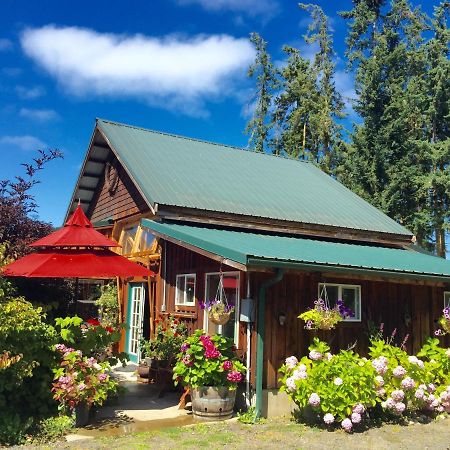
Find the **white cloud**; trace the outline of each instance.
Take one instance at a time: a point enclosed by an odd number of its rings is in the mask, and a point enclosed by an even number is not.
[[[267,18],[273,17],[279,11],[280,7],[278,1],[274,0],[177,0],[178,3],[182,5],[198,4],[199,5],[208,11],[216,12],[229,11],[243,13],[249,16],[261,16]]]
[[[43,149],[47,145],[42,141],[36,137],[28,135],[22,135],[20,136],[4,136],[0,137],[0,144],[2,147],[9,146],[17,148],[21,150],[27,151],[32,150]]]
[[[41,122],[45,122],[58,119],[59,115],[54,110],[50,109],[37,109],[21,108],[19,112],[20,116],[25,118]]]
[[[38,98],[44,95],[45,95],[45,89],[39,86],[30,87],[26,87],[18,85],[18,86],[14,87],[16,92],[19,97],[26,100],[30,100]]]
[[[3,38],[0,38],[0,51],[8,51],[12,49],[13,48],[13,44],[11,40]]]
[[[100,96],[123,97],[135,97],[166,108],[180,110],[189,114],[204,112],[204,102],[208,99],[232,95],[233,87],[238,76],[244,78],[247,67],[254,57],[254,51],[248,40],[227,35],[217,35],[189,37],[174,35],[163,37],[152,37],[140,35],[131,36],[101,33],[91,30],[74,27],[45,26],[41,28],[25,30],[21,36],[21,44],[25,53],[55,78],[63,88],[73,95],[84,96],[91,94]]]

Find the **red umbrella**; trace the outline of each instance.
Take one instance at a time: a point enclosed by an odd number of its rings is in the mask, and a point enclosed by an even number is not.
[[[51,278],[112,278],[117,276],[124,277],[145,277],[155,275],[151,271],[113,252],[109,248],[118,246],[115,242],[107,238],[93,228],[80,206],[78,206],[72,217],[67,222],[64,227],[33,243],[29,246],[42,248],[31,254],[23,257],[12,263],[5,266],[1,269],[3,275],[12,276]]]
[[[28,255],[8,265],[3,267],[2,271],[4,276],[17,276],[43,278],[99,278],[129,277],[131,276],[142,277],[153,275],[151,271],[109,250],[103,249],[43,249]]]
[[[29,247],[107,247],[118,247],[119,245],[106,237],[94,229],[92,223],[88,220],[81,207],[77,206],[75,212],[62,228],[45,237],[33,242]]]

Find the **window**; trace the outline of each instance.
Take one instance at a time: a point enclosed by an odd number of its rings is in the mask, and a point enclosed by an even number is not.
[[[196,278],[195,274],[185,274],[181,275],[177,275],[176,280],[176,289],[175,304],[181,306],[195,306],[195,286]]]
[[[221,299],[224,300],[223,297],[225,294],[227,303],[235,308],[228,322],[223,325],[218,325],[209,320],[207,311],[205,311],[204,324],[205,322],[205,329],[209,334],[213,334],[217,333],[233,339],[236,345],[238,345],[239,325],[239,295],[240,277],[238,272],[227,272],[222,274],[223,276],[223,292],[218,289],[220,277],[220,273],[210,273],[206,274],[205,285],[205,300],[214,300],[219,290]]]
[[[450,307],[450,291],[445,291],[444,294],[444,308],[446,307]]]
[[[361,287],[358,285],[352,285],[325,283],[319,283],[318,290],[318,297],[323,299],[327,298],[331,308],[334,306],[338,300],[342,300],[346,306],[354,312],[354,316],[343,320],[347,322],[361,322]]]

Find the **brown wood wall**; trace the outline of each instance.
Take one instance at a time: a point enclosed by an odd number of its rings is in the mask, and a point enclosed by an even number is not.
[[[158,283],[156,305],[156,316],[164,316],[162,310],[164,287],[165,283],[166,309],[166,314],[169,313],[185,321],[191,334],[196,329],[204,328],[204,315],[199,306],[199,301],[204,301],[205,285],[205,274],[212,272],[219,272],[221,267],[219,262],[213,260],[166,241],[163,244],[163,250],[161,266],[161,277]],[[196,273],[196,285],[195,287],[196,307],[183,307],[175,306],[176,275],[181,274],[189,274]],[[239,332],[239,346],[240,353],[245,352],[246,338],[245,336],[246,330],[245,324],[241,324]],[[245,273],[241,272],[240,281],[240,295],[242,299],[245,295]],[[223,264],[222,271],[227,272],[231,271],[236,272],[237,270]],[[166,258],[165,276],[164,274],[164,258]]]
[[[121,219],[136,214],[148,211],[148,207],[145,201],[125,171],[116,160],[113,164],[117,164],[119,177],[119,181],[116,191],[112,194],[109,192],[103,176],[101,177],[89,209],[88,215],[93,222],[108,218],[112,218],[116,220]]]
[[[291,355],[302,356],[306,354],[314,334],[304,329],[304,322],[296,317],[311,305],[317,297],[318,282],[324,282],[361,285],[362,319],[361,323],[340,323],[333,332],[317,336],[330,342],[333,351],[354,346],[355,351],[362,355],[366,355],[368,344],[368,321],[372,322],[377,328],[383,322],[385,334],[389,335],[397,328],[396,342],[400,343],[406,335],[410,335],[406,345],[409,352],[417,351],[426,339],[433,334],[437,326],[436,321],[443,311],[443,290],[450,290],[442,287],[394,283],[396,282],[332,278],[321,273],[287,273],[282,281],[267,289],[266,304],[264,367],[264,386],[268,388],[278,388],[278,370],[286,357]],[[161,269],[161,277],[158,283],[156,305],[157,316],[161,316],[163,286],[166,282],[166,313],[171,313],[187,322],[190,332],[203,327],[203,311],[198,307],[175,310],[175,282],[177,274],[196,273],[196,300],[203,300],[204,293],[205,273],[219,271],[220,263],[171,243],[165,241],[163,255],[166,259],[166,276],[164,277],[163,261]],[[273,277],[273,273],[250,273],[251,297],[257,299],[259,286],[264,280]],[[254,383],[256,356],[256,333],[253,331],[251,342],[252,367],[251,376]],[[240,324],[239,349],[242,356],[246,350],[246,324]],[[241,298],[245,297],[246,273],[241,272]],[[278,321],[278,316],[282,311],[286,316],[286,322],[282,327]],[[230,267],[223,266],[222,271],[236,271]],[[440,338],[446,345],[450,345],[450,339]]]
[[[385,337],[397,329],[396,342],[401,343],[405,336],[410,334],[406,345],[408,352],[416,352],[428,337],[433,335],[437,327],[437,319],[442,315],[444,287],[437,287],[389,282],[330,278],[319,274],[294,274],[288,273],[282,281],[267,289],[266,306],[264,368],[266,386],[271,389],[278,386],[278,370],[286,357],[291,355],[302,356],[308,354],[308,348],[315,333],[304,329],[304,322],[297,318],[298,314],[309,308],[317,297],[317,286],[319,282],[350,284],[361,285],[362,322],[358,323],[340,323],[333,332],[318,332],[318,337],[328,341],[333,351],[354,346],[355,351],[362,355],[366,354],[368,346],[368,322],[372,322],[377,327],[384,322]],[[254,274],[252,280],[252,292],[254,297],[260,283],[270,275],[264,274]],[[278,318],[280,312],[286,313],[287,318],[284,326],[279,325]],[[440,338],[445,345],[450,345],[450,338]]]

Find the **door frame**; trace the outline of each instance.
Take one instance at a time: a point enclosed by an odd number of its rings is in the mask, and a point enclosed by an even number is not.
[[[132,309],[134,301],[133,300],[133,288],[141,288],[141,297],[140,302],[141,304],[139,313],[140,315],[140,327],[139,334],[142,335],[143,328],[143,324],[145,301],[145,282],[133,282],[128,284],[127,316],[126,321],[127,325],[126,340],[125,351],[127,354],[130,361],[139,365],[141,353],[138,346],[137,353],[132,353],[130,350],[132,330]]]

